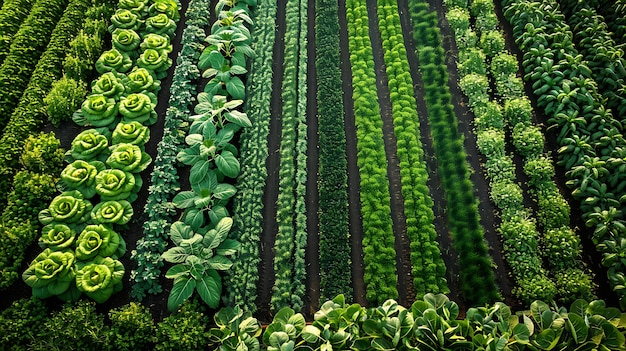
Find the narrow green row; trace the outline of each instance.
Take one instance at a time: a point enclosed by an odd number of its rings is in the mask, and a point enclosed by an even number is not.
[[[3,62],[10,49],[13,37],[20,27],[23,22],[27,17],[35,1],[33,0],[8,0],[2,4],[2,8],[0,10],[0,63]]]

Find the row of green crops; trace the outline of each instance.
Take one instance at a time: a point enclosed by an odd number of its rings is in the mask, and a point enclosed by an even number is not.
[[[549,158],[543,155],[544,137],[540,129],[531,123],[532,111],[530,103],[521,93],[521,81],[516,75],[518,66],[516,58],[504,52],[504,37],[497,35],[496,24],[482,28],[480,37],[470,28],[471,20],[495,14],[493,2],[475,0],[469,10],[466,1],[449,1],[447,17],[455,33],[459,49],[460,85],[468,96],[470,105],[476,117],[475,122],[478,147],[488,157],[484,167],[491,182],[491,197],[500,210],[501,223],[499,230],[503,238],[505,254],[517,283],[514,292],[520,300],[529,303],[536,299],[551,301],[557,293],[561,299],[572,300],[579,297],[590,298],[591,280],[581,269],[581,252],[580,241],[569,226],[569,207],[559,192],[554,181],[554,169]],[[530,185],[538,206],[535,218],[530,208],[525,208],[522,189],[516,182],[515,169],[512,157],[506,153],[507,143],[509,148],[514,147],[525,160],[524,168],[531,180]],[[500,104],[490,99],[488,71],[495,82],[496,89],[491,95],[496,95],[505,102],[504,115]],[[512,138],[505,138],[505,127],[512,132]],[[543,269],[543,259],[550,263],[549,270]],[[542,174],[533,170],[539,167],[546,172]],[[537,231],[537,217],[543,233]],[[487,70],[487,61],[491,62],[491,70]]]
[[[392,108],[392,115],[394,122],[394,131],[397,141],[397,155],[400,162],[400,171],[408,238],[411,243],[411,256],[413,283],[418,300],[427,292],[433,293],[449,292],[445,278],[446,270],[436,239],[437,235],[434,226],[433,202],[427,186],[428,173],[424,159],[424,154],[420,139],[416,100],[413,94],[413,83],[404,44],[397,3],[391,0],[378,3],[379,30],[381,34]]]
[[[538,105],[543,108],[548,118],[549,129],[555,129],[560,164],[565,167],[568,186],[572,189],[573,196],[579,203],[586,225],[595,229],[591,239],[603,256],[602,264],[608,268],[609,282],[620,297],[622,304],[626,303],[626,278],[624,271],[626,264],[620,258],[623,254],[626,241],[626,226],[621,208],[626,194],[626,155],[626,143],[621,133],[622,126],[604,106],[591,70],[573,45],[571,33],[563,15],[554,9],[558,7],[553,1],[541,3],[521,1],[505,1],[505,15],[512,24],[517,42],[524,55],[525,79],[532,81],[534,91],[538,97]]]
[[[189,117],[191,123],[185,139],[187,146],[176,155],[181,163],[191,167],[189,177],[191,189],[178,192],[172,201],[175,207],[184,210],[180,220],[172,224],[168,234],[175,245],[162,254],[163,260],[174,264],[165,274],[166,278],[175,279],[168,300],[168,309],[174,311],[196,291],[204,302],[212,308],[218,308],[222,292],[222,278],[218,271],[228,271],[233,264],[229,257],[236,253],[240,245],[239,241],[227,238],[233,222],[226,207],[238,189],[229,182],[240,174],[240,166],[237,149],[231,142],[241,128],[251,127],[251,123],[246,114],[238,110],[245,98],[245,92],[241,78],[247,71],[248,62],[254,54],[250,46],[251,36],[248,26],[252,25],[250,5],[254,6],[256,2],[248,1],[235,2],[219,1],[215,7],[217,19],[205,41],[208,45],[200,54],[198,68],[203,71],[202,76],[209,79],[202,92],[197,95],[197,103],[194,109],[195,115]]]
[[[34,4],[30,13],[18,31],[13,37],[8,54],[0,67],[0,130],[5,128],[25,89],[38,62],[50,39],[49,35],[54,29],[69,3],[68,0],[45,1],[39,0]],[[0,200],[4,201],[4,194]]]
[[[70,345],[83,349],[112,350],[222,350],[226,351],[247,350],[475,350],[623,350],[625,346],[625,314],[599,300],[588,301],[577,300],[567,307],[536,301],[529,305],[528,310],[516,312],[501,301],[492,305],[470,308],[463,318],[459,318],[459,306],[444,295],[427,294],[408,309],[391,300],[367,309],[357,304],[349,305],[343,295],[324,302],[311,323],[307,323],[303,315],[288,308],[280,310],[265,329],[252,314],[237,307],[223,308],[215,314],[211,322],[197,304],[185,304],[178,312],[158,322],[153,320],[148,308],[132,303],[112,310],[106,315],[97,312],[96,307],[92,302],[84,301],[64,306],[61,310],[51,311],[38,299],[23,299],[16,302],[0,314],[0,327],[3,331],[0,341],[0,347],[16,350],[38,350],[62,349]]]
[[[603,16],[613,39],[616,43],[621,45],[626,43],[626,2],[623,0],[610,1],[606,0],[595,0],[591,2],[597,12]]]
[[[307,39],[307,5],[306,1],[292,1],[286,3],[286,22],[284,64],[284,72],[282,82],[282,127],[280,147],[279,182],[276,219],[278,228],[274,248],[274,263],[275,281],[271,301],[272,309],[277,310],[287,306],[301,311],[305,288],[306,270],[305,266],[306,228],[306,207],[305,203],[306,187],[307,132],[306,113]]]
[[[0,63],[3,62],[10,49],[11,42],[14,35],[19,29],[21,25],[28,15],[35,1],[33,0],[11,0],[2,4],[2,8],[0,10]]]
[[[346,4],[350,57],[352,69],[354,110],[357,136],[357,164],[359,168],[361,211],[363,226],[364,278],[366,286],[366,297],[369,303],[378,304],[388,298],[398,298],[397,286],[396,257],[390,205],[389,182],[387,178],[387,162],[382,131],[382,121],[377,97],[373,55],[369,34],[368,15],[365,0],[348,0]]]
[[[2,275],[0,279],[0,287],[5,288],[12,284],[18,277],[17,271],[22,263],[26,248],[36,240],[40,228],[37,217],[38,212],[46,207],[56,192],[54,185],[58,179],[61,168],[62,151],[56,151],[61,143],[50,135],[37,136],[37,132],[46,120],[44,98],[55,80],[60,78],[67,52],[80,45],[73,37],[81,29],[101,34],[107,29],[102,16],[111,13],[113,4],[87,1],[75,1],[70,4],[50,37],[48,48],[42,56],[22,97],[0,141],[2,164],[0,171],[3,175],[2,181],[7,190],[7,204],[2,213],[3,233],[2,238],[3,258],[0,264]],[[87,60],[81,56],[76,60]]]
[[[586,61],[598,86],[598,92],[606,99],[604,105],[613,111],[616,119],[622,123],[626,122],[626,61],[623,57],[623,49],[616,44],[611,35],[604,20],[589,3],[569,0],[559,0],[560,8],[563,12],[572,31],[575,46]]]
[[[470,303],[482,304],[496,299],[499,295],[495,282],[492,264],[484,237],[484,231],[479,222],[478,204],[473,192],[473,185],[470,179],[470,170],[463,147],[463,138],[458,129],[458,123],[452,106],[444,51],[439,33],[436,13],[429,11],[427,4],[420,0],[412,0],[409,4],[421,74],[424,82],[425,99],[436,158],[442,185],[446,195],[448,223],[457,250],[459,254],[460,280],[463,297]]]
[[[197,66],[199,56],[204,46],[200,44],[206,37],[205,30],[208,30],[210,19],[210,3],[205,0],[195,0],[190,2],[185,14],[186,21],[181,40],[181,48],[173,75],[168,106],[165,116],[163,137],[158,145],[151,178],[151,185],[146,203],[144,207],[144,212],[147,218],[143,225],[143,237],[137,241],[136,249],[132,253],[132,259],[137,262],[137,268],[130,273],[133,282],[132,295],[140,301],[148,294],[156,294],[162,291],[159,278],[164,263],[160,257],[167,245],[167,234],[176,214],[176,210],[170,201],[180,187],[178,172],[176,165],[176,156],[184,144],[184,135],[183,126],[187,121],[197,89],[197,81],[200,77],[200,72]]]
[[[346,267],[350,267],[350,250],[348,210],[346,142],[340,64],[338,2],[331,0],[317,0],[316,5],[316,46],[317,100],[319,140],[319,241],[320,287],[322,299],[327,299],[342,293],[352,297],[351,276],[346,274]]]
[[[160,87],[155,81],[172,63],[167,57],[171,50],[170,37],[155,34],[165,27],[171,26],[178,17],[179,4],[173,1],[158,0],[152,3],[145,2],[119,3],[118,12],[128,10],[128,21],[115,23],[109,28],[113,38],[113,49],[103,53],[96,63],[100,77],[92,83],[92,92],[72,118],[80,125],[100,127],[83,131],[73,141],[66,160],[71,163],[62,171],[58,186],[62,193],[53,199],[48,207],[39,213],[39,220],[44,226],[40,243],[46,249],[37,256],[22,276],[27,285],[32,287],[34,296],[41,298],[57,296],[63,300],[75,300],[83,293],[101,304],[113,294],[121,290],[125,268],[118,260],[126,251],[125,241],[118,232],[133,216],[131,202],[135,200],[143,182],[139,173],[149,165],[151,158],[144,150],[144,144],[150,139],[148,126],[156,121],[156,97],[153,92]],[[141,36],[128,25],[138,18],[144,21],[145,27],[137,26]],[[136,58],[137,66],[131,72],[132,62],[131,57]]]
[[[273,54],[273,47],[275,40],[276,1],[263,1],[255,8],[255,22],[252,45],[255,55],[251,63],[253,68],[247,78],[247,88],[248,96],[244,108],[252,122],[252,126],[243,130],[239,137],[240,149],[241,171],[236,184],[238,191],[233,200],[234,224],[229,238],[239,240],[241,245],[227,279],[226,299],[229,305],[239,305],[247,311],[256,311],[255,302],[259,278],[258,267],[260,262],[259,251],[259,242],[263,219],[262,214],[264,193],[267,175],[266,160],[269,154],[268,147],[269,124],[271,119],[270,108],[273,74],[272,70]]]

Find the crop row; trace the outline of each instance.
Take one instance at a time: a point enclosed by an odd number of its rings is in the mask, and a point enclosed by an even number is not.
[[[346,142],[340,64],[339,30],[338,17],[338,2],[331,0],[317,0],[316,5],[316,70],[318,79],[317,96],[317,103],[319,127],[319,241],[321,297],[327,299],[342,293],[348,296],[352,296],[351,278],[346,273],[346,267],[350,267],[350,250],[348,210]]]
[[[613,118],[611,111],[602,104],[603,98],[599,93],[590,68],[574,47],[570,30],[554,2],[534,3],[523,1],[506,1],[505,6],[505,15],[512,24],[517,42],[524,54],[525,79],[531,80],[539,105],[546,112],[550,129],[556,129],[559,159],[559,164],[565,167],[568,182],[575,199],[580,202],[580,207],[587,226],[595,228],[591,239],[603,256],[603,263],[608,269],[609,281],[624,303],[626,277],[624,273],[625,265],[617,258],[625,252],[620,243],[626,239],[626,229],[620,205],[625,195],[626,176],[623,171],[626,167],[624,153],[626,144],[621,133],[621,123]]]
[[[437,235],[434,225],[433,202],[427,185],[428,173],[424,159],[424,152],[420,141],[419,124],[416,101],[413,92],[413,85],[401,28],[397,3],[393,1],[379,2],[378,9],[379,28],[381,34],[388,81],[394,126],[394,131],[397,141],[397,154],[400,164],[400,172],[408,237],[411,243],[411,256],[413,283],[418,299],[428,292],[435,293],[448,291],[445,275],[446,268],[440,253],[436,239]]]
[[[131,203],[136,199],[143,182],[139,173],[149,166],[151,158],[143,149],[149,138],[148,125],[156,122],[156,97],[153,92],[160,87],[153,81],[171,65],[171,60],[163,60],[171,51],[170,37],[154,34],[159,30],[147,24],[158,22],[168,25],[178,14],[179,4],[173,1],[159,0],[150,4],[146,2],[120,3],[118,12],[126,9],[135,16],[146,19],[146,30],[142,32],[143,42],[135,30],[126,28],[122,22],[111,27],[114,48],[102,54],[95,67],[101,75],[92,85],[92,92],[72,118],[79,124],[100,127],[81,132],[72,142],[72,147],[67,154],[68,165],[62,172],[58,186],[62,193],[54,198],[48,207],[39,213],[39,220],[44,226],[40,243],[45,250],[36,257],[21,277],[33,290],[33,295],[42,298],[57,296],[64,300],[75,300],[83,293],[99,303],[106,301],[112,294],[120,291],[125,268],[118,260],[126,251],[125,241],[117,231],[130,220],[134,212]],[[131,72],[132,63],[130,56],[137,57],[137,67]]]
[[[237,158],[238,150],[231,142],[239,131],[252,125],[246,114],[238,110],[245,100],[245,91],[241,77],[247,72],[248,60],[255,54],[250,47],[251,35],[248,26],[252,25],[248,2],[219,1],[216,6],[216,20],[205,40],[207,44],[199,58],[198,68],[202,71],[202,76],[209,79],[204,88],[197,96],[194,110],[196,114],[189,117],[191,123],[185,139],[186,146],[175,156],[182,163],[190,167],[189,178],[191,189],[178,192],[172,200],[174,207],[184,210],[180,220],[173,223],[167,232],[174,245],[161,255],[162,259],[173,264],[164,276],[174,280],[168,299],[168,309],[173,312],[196,291],[204,303],[213,308],[217,308],[221,300],[222,290],[222,278],[218,271],[228,271],[234,265],[229,256],[233,256],[239,248],[241,242],[228,238],[233,222],[227,207],[237,190],[230,182],[240,174],[240,163]]]
[[[227,272],[226,286],[226,299],[231,306],[236,304],[249,311],[256,311],[255,301],[257,294],[257,287],[259,279],[258,266],[260,262],[259,251],[259,242],[263,219],[263,196],[267,175],[266,160],[269,154],[268,143],[273,74],[272,70],[273,56],[273,47],[275,40],[276,1],[262,1],[255,9],[255,25],[252,33],[253,41],[251,45],[255,53],[251,63],[253,67],[247,78],[247,89],[248,95],[244,107],[253,123],[251,127],[243,129],[239,137],[241,166],[241,171],[236,183],[237,193],[233,199],[233,214],[234,224],[229,237],[240,241],[241,245],[231,270]]]
[[[307,5],[305,1],[288,1],[286,7],[286,22],[284,64],[284,72],[282,80],[282,136],[279,150],[280,154],[279,183],[276,220],[278,228],[274,248],[274,264],[275,280],[271,303],[273,309],[277,310],[289,306],[300,311],[305,290],[304,280],[306,273],[304,258],[306,242],[306,218],[305,195],[307,146],[306,103],[306,46]]]
[[[379,303],[386,298],[397,298],[398,294],[397,287],[396,256],[390,205],[389,182],[387,178],[387,162],[382,131],[382,121],[377,97],[373,55],[369,34],[368,16],[365,1],[351,0],[346,2],[350,58],[352,69],[354,110],[357,136],[357,163],[360,175],[360,188],[361,210],[363,225],[364,279],[366,286],[366,299],[372,303]]]
[[[96,4],[89,9],[89,1],[78,1],[71,4],[51,35],[48,48],[41,58],[18,106],[12,116],[3,136],[0,140],[0,147],[3,164],[0,171],[3,175],[2,183],[7,189],[8,201],[2,215],[5,234],[1,238],[7,241],[3,245],[3,258],[0,264],[2,275],[0,286],[5,288],[12,284],[18,277],[17,271],[24,257],[25,250],[37,237],[38,228],[37,213],[48,205],[55,192],[54,184],[57,180],[61,169],[57,150],[60,144],[54,137],[44,135],[36,137],[38,130],[46,120],[43,98],[51,88],[53,82],[61,76],[62,66],[68,47],[71,49],[77,45],[73,37],[81,28],[104,31],[100,16],[113,6]],[[32,177],[18,173],[27,170]]]
[[[41,56],[49,42],[49,33],[53,31],[69,2],[68,0],[43,1],[39,0],[34,5],[28,17],[20,27],[17,33],[13,36],[10,51],[0,67],[0,129],[4,129],[8,122],[22,95]]]
[[[205,0],[190,1],[185,15],[186,21],[181,40],[181,49],[173,75],[168,106],[165,116],[163,137],[157,146],[157,156],[155,157],[148,197],[143,210],[147,218],[143,225],[143,237],[137,241],[136,249],[132,254],[132,259],[137,262],[137,268],[131,272],[131,279],[134,283],[132,287],[132,295],[140,301],[148,294],[156,294],[162,291],[159,278],[163,264],[161,256],[167,245],[168,232],[176,214],[176,210],[170,201],[180,187],[176,157],[184,144],[183,126],[187,121],[192,105],[193,98],[197,89],[197,80],[201,77],[197,64],[198,58],[203,48],[200,44],[206,37],[205,30],[209,28],[210,14],[210,3]]]
[[[518,67],[516,58],[504,52],[504,38],[500,35],[498,40],[496,25],[484,28],[479,39],[469,27],[471,19],[482,17],[494,12],[493,3],[485,1],[475,1],[467,12],[467,3],[449,10],[448,17],[458,42],[461,72],[461,86],[469,97],[469,103],[476,117],[475,123],[479,148],[487,157],[486,166],[487,175],[491,180],[491,197],[500,210],[502,221],[499,230],[503,237],[505,254],[518,285],[514,291],[521,300],[530,302],[535,299],[552,300],[558,291],[561,298],[570,299],[582,296],[589,297],[591,282],[580,269],[576,271],[559,272],[543,269],[543,257],[552,267],[567,268],[579,268],[580,262],[576,259],[581,255],[580,241],[569,227],[569,207],[559,192],[554,181],[554,172],[549,157],[543,156],[544,142],[543,132],[531,122],[532,111],[529,101],[523,98],[520,79],[516,75]],[[512,157],[504,152],[510,142],[525,160],[524,169],[532,180],[530,184],[538,206],[537,217],[544,233],[538,231],[535,217],[530,209],[524,207],[522,190],[515,182],[515,168]],[[491,95],[505,101],[505,110],[503,115],[501,105],[494,100],[490,101],[488,71],[495,82],[496,89]],[[553,171],[538,177],[538,172],[533,170],[541,166]],[[555,252],[554,241],[563,245],[561,253]],[[505,138],[505,127],[512,132],[512,138]],[[557,284],[558,277],[563,278],[570,274],[572,279],[563,279]],[[475,36],[478,40],[466,40]],[[486,62],[491,62],[489,71]]]
[[[461,289],[464,297],[469,303],[483,303],[495,300],[499,295],[496,285],[487,245],[484,238],[484,231],[479,222],[478,205],[473,193],[473,185],[470,179],[470,170],[463,147],[463,137],[458,130],[458,122],[451,103],[451,95],[449,90],[447,69],[445,63],[445,55],[439,33],[436,14],[429,11],[427,4],[420,0],[414,0],[409,2],[420,69],[424,83],[425,99],[439,173],[446,196],[448,221],[456,249],[459,253],[459,260]]]
[[[596,11],[604,17],[609,30],[613,39],[617,44],[622,45],[626,42],[626,2],[622,0],[611,1],[607,0],[597,0],[592,2],[593,5]]]
[[[12,38],[19,29],[21,25],[28,15],[35,1],[33,0],[10,0],[2,4],[2,8],[0,10],[0,63],[3,62],[10,49]]]
[[[616,44],[611,35],[604,20],[589,3],[566,0],[559,0],[560,8],[563,12],[572,31],[575,46],[586,61],[598,86],[599,93],[606,99],[604,105],[613,111],[615,118],[622,123],[626,122],[626,61],[623,57],[623,49]]]

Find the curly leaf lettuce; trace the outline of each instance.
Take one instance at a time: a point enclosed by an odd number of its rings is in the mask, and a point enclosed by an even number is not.
[[[103,201],[116,200],[123,200],[134,201],[136,198],[136,192],[140,189],[140,184],[136,184],[136,178],[132,173],[123,171],[118,169],[105,169],[98,173],[95,178],[95,190]]]
[[[133,214],[133,209],[129,201],[123,200],[113,200],[99,203],[94,207],[91,213],[91,218],[94,223],[101,224],[105,224],[109,223],[114,224],[125,224],[129,222]]]
[[[102,134],[96,129],[90,129],[82,132],[75,137],[71,144],[71,149],[65,154],[69,161],[76,160],[91,161],[97,159],[103,154],[107,154],[109,150],[108,139],[106,135]]]
[[[98,73],[103,74],[107,72],[115,71],[121,73],[126,73],[132,68],[133,64],[131,58],[126,54],[121,52],[115,48],[104,52],[103,52],[95,64],[96,69]]]
[[[148,7],[148,0],[120,0],[118,4],[118,8],[122,9],[126,9],[140,16],[140,17],[147,13]]]
[[[153,33],[161,35],[166,35],[173,38],[176,28],[176,24],[174,20],[170,19],[167,15],[163,14],[158,14],[151,17],[146,20],[144,33]]]
[[[168,57],[168,53],[164,51],[160,52],[154,49],[146,49],[140,56],[137,61],[137,66],[143,68],[154,71],[157,79],[161,79],[165,77],[167,69],[172,65],[172,60]]]
[[[95,183],[96,175],[106,167],[101,161],[93,161],[89,162],[81,160],[76,160],[68,165],[62,172],[57,187],[62,191],[78,190],[87,199],[91,198],[96,194]]]
[[[155,78],[151,72],[144,68],[136,68],[129,73],[124,81],[124,84],[126,88],[126,93],[128,94],[145,92],[149,92],[156,93],[160,88],[160,81],[155,79]]]
[[[56,295],[63,299],[67,294],[74,280],[74,265],[75,257],[72,251],[54,251],[48,248],[37,256],[22,275],[23,281],[32,288],[33,296],[40,298],[47,298]]]
[[[54,222],[68,224],[82,224],[88,220],[92,209],[91,201],[85,200],[83,194],[76,190],[64,192],[52,200],[48,208],[39,212],[39,220],[42,224],[47,225]]]
[[[97,225],[87,225],[80,234],[76,240],[76,245],[75,254],[76,260],[85,261],[95,258],[97,256],[119,258],[126,252],[126,246],[124,241],[118,233],[108,226],[99,224]]]
[[[149,11],[149,15],[154,16],[159,14],[163,14],[175,21],[178,21],[180,18],[179,13],[180,7],[178,3],[174,0],[154,0],[154,3],[150,6]]]
[[[63,224],[50,224],[43,227],[41,236],[39,240],[39,246],[44,249],[49,248],[55,251],[61,251],[65,249],[70,248],[74,242],[76,237],[76,231],[67,225]]]
[[[77,289],[98,303],[102,303],[109,299],[112,294],[119,292],[122,288],[122,279],[125,272],[123,265],[120,262],[109,257],[102,257],[98,256],[91,261],[87,262],[78,262],[76,276],[75,280]]]
[[[101,94],[108,98],[118,99],[123,94],[125,90],[125,86],[122,82],[124,75],[119,73],[111,72],[107,72],[102,74],[99,78],[92,83],[91,87],[94,94]]]
[[[152,93],[133,93],[121,99],[120,104],[119,113],[124,117],[121,119],[125,122],[130,122],[135,121],[143,124],[150,125],[155,123],[157,119],[157,115],[154,109],[156,105],[156,96]]]
[[[118,111],[118,104],[115,99],[106,96],[102,94],[90,94],[83,103],[80,110],[73,115],[73,119],[76,124],[84,126],[89,125],[97,127],[106,127],[116,122],[118,117],[117,115]]]
[[[136,51],[139,47],[141,40],[138,33],[131,29],[121,29],[117,28],[112,34],[112,42],[113,46],[121,52],[125,53],[132,57],[136,57]]]
[[[123,143],[131,144],[136,145],[140,147],[145,145],[145,143],[149,141],[150,136],[150,132],[149,128],[136,121],[130,122],[122,122],[118,124],[113,132],[112,139],[112,144],[115,145]]]
[[[151,161],[151,157],[136,145],[124,143],[110,146],[111,151],[111,155],[107,158],[106,163],[110,167],[133,173],[138,173],[147,168]]]

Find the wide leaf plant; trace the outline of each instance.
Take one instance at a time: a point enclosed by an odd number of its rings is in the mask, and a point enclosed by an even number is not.
[[[76,190],[71,191],[64,192],[53,199],[47,208],[41,211],[38,216],[40,222],[45,225],[53,223],[59,223],[66,224],[70,226],[74,226],[83,224],[88,221],[93,206],[90,201],[86,200],[82,194]]]
[[[120,52],[120,51],[114,48],[101,54],[100,58],[96,61],[95,66],[98,73],[102,74],[113,71],[121,73],[126,73],[132,68],[133,64],[131,59],[128,54]]]
[[[97,161],[89,161],[77,160],[66,166],[66,168],[61,173],[59,182],[57,184],[57,188],[63,191],[77,190],[87,199],[92,198],[96,193],[95,184],[96,186],[96,177],[99,172],[104,170],[106,167],[103,162]]]
[[[105,169],[97,174],[95,180],[95,190],[102,201],[117,200],[127,200],[131,202],[137,198],[137,193],[141,187],[142,183],[142,179],[139,175],[135,176],[134,174],[117,169]]]
[[[156,94],[160,88],[160,81],[155,79],[154,74],[150,71],[144,68],[135,67],[131,72],[127,74],[124,80],[124,84],[127,94],[137,93],[144,92],[151,92]]]
[[[242,80],[237,76],[247,73],[247,69],[243,66],[234,63],[224,57],[218,50],[210,51],[208,58],[210,65],[203,73],[203,78],[209,78],[210,80],[203,90],[211,95],[221,94],[225,91],[234,99],[245,99],[245,86]]]
[[[32,288],[33,296],[40,298],[47,298],[53,296],[57,296],[63,300],[72,300],[73,298],[71,291],[74,281],[75,274],[74,265],[75,258],[74,254],[71,250],[59,251],[54,251],[48,248],[46,249],[37,256],[22,275],[24,282]]]
[[[99,160],[104,161],[108,157],[109,151],[109,139],[107,135],[108,133],[102,129],[88,129],[78,134],[71,143],[71,149],[66,154],[66,161],[71,162],[75,160],[81,160],[86,161]]]
[[[173,286],[168,299],[168,310],[174,311],[196,291],[204,302],[212,308],[217,308],[219,304],[222,290],[222,278],[218,272],[230,269],[233,263],[228,257],[236,253],[240,245],[237,241],[226,238],[233,224],[232,218],[224,217],[212,229],[210,225],[195,231],[188,225],[180,221],[172,224],[169,234],[175,245],[161,255],[165,261],[176,264],[165,273],[167,278],[174,279]]]
[[[74,243],[77,234],[76,231],[69,226],[64,224],[53,224],[45,225],[42,229],[41,237],[39,239],[39,245],[42,249],[49,248],[55,251],[61,251],[65,249],[71,248]]]
[[[92,260],[97,256],[119,258],[126,252],[126,245],[121,235],[108,226],[100,224],[97,225],[87,225],[80,234],[76,240],[76,247],[75,252],[76,260],[85,261]]]
[[[125,87],[122,82],[124,79],[125,75],[120,73],[114,72],[107,72],[102,74],[99,78],[92,83],[91,87],[94,94],[101,94],[108,98],[112,98],[118,100],[120,96],[124,93]]]
[[[111,23],[112,23],[109,27],[109,32],[114,32],[116,28],[127,29],[138,30],[142,23],[143,22],[137,14],[127,9],[118,9],[115,13],[111,18]]]
[[[78,261],[75,280],[77,289],[98,303],[102,303],[109,299],[111,295],[122,290],[122,281],[125,271],[124,267],[122,263],[109,257],[96,256],[92,261],[82,262]]]
[[[118,114],[119,104],[114,98],[108,97],[102,94],[90,94],[83,103],[80,110],[74,113],[72,118],[75,123],[82,126],[106,127],[116,123],[119,119]]]
[[[151,157],[138,146],[133,144],[121,143],[110,147],[111,153],[105,163],[110,167],[133,173],[139,173],[147,168],[151,161]]]

